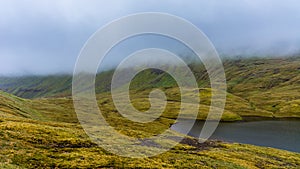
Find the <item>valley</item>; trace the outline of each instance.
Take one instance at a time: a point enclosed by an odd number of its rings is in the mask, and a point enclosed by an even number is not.
[[[188,136],[178,145],[166,153],[153,157],[141,159],[132,159],[116,156],[98,146],[89,139],[80,125],[73,107],[73,101],[71,95],[71,86],[72,78],[68,75],[53,76],[7,77],[0,77],[0,139],[1,144],[0,155],[0,168],[128,168],[133,167],[174,168],[178,167],[193,168],[294,168],[300,167],[300,154],[279,149],[236,143],[230,143],[214,139],[208,141],[202,144],[198,143],[195,138]],[[289,58],[272,58],[229,59],[224,61],[228,87],[226,105],[221,122],[253,121],[266,119],[270,120],[291,119],[300,119],[300,57],[293,57]],[[175,123],[180,107],[180,99],[179,90],[174,81],[166,73],[150,70],[146,70],[136,76],[130,86],[131,102],[136,109],[144,111],[150,108],[148,96],[152,89],[158,87],[166,93],[168,103],[160,118],[151,123],[143,124],[135,123],[122,117],[117,111],[113,103],[110,93],[110,80],[114,71],[107,71],[98,74],[96,80],[96,89],[98,105],[107,122],[119,132],[128,136],[142,139],[159,134]],[[207,75],[201,65],[190,65],[198,80],[201,101],[197,120],[202,122],[206,119],[210,104],[211,91]],[[185,120],[190,120],[187,112]]]

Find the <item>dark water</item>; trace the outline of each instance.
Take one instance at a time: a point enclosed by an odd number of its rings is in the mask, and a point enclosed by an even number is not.
[[[300,121],[257,121],[253,122],[246,122],[224,123],[220,123],[217,129],[213,135],[210,139],[216,139],[225,141],[230,142],[235,142],[270,147],[287,150],[295,152],[300,152]],[[196,121],[194,126],[189,133],[190,136],[198,137],[200,133],[204,123],[203,121]],[[192,122],[189,120],[182,120],[175,124],[171,128],[176,131],[180,132],[184,131],[187,124]]]

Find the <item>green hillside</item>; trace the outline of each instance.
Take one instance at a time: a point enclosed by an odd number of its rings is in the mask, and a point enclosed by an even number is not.
[[[35,76],[13,77],[1,77],[0,80],[0,89],[7,92],[23,98],[30,98],[49,97],[54,95],[59,96],[70,95],[71,91],[71,89],[72,77],[68,75],[54,75],[52,76]]]
[[[225,63],[225,67],[230,67],[231,69],[227,69],[227,80],[229,87],[228,92],[232,93],[247,100],[254,108],[254,110],[258,109],[262,109],[266,111],[272,112],[275,117],[299,117],[300,111],[300,106],[299,102],[300,96],[299,94],[300,90],[300,57],[293,57],[295,58],[275,59],[259,59],[237,60],[235,63],[231,62]]]
[[[0,116],[5,118],[14,117],[38,120],[41,121],[50,121],[65,122],[77,122],[77,118],[75,114],[73,109],[72,100],[69,98],[44,99],[32,100],[20,98],[16,96],[0,91]]]
[[[1,144],[0,155],[0,168],[112,168],[110,167],[119,168],[141,167],[152,168],[176,168],[180,167],[185,168],[297,168],[300,164],[300,154],[286,151],[249,145],[224,143],[217,141],[209,141],[200,145],[196,140],[189,137],[170,151],[154,157],[141,159],[132,159],[119,157],[110,153],[99,147],[90,141],[76,120],[76,116],[72,108],[72,102],[70,98],[35,99],[34,100],[22,99],[6,93],[0,92],[0,140]],[[161,132],[162,129],[167,128],[174,121],[166,114],[154,122],[146,125],[137,125],[132,123],[116,113],[113,106],[109,103],[110,95],[106,93],[98,95],[100,106],[107,121],[112,125],[120,132],[129,136],[140,138],[151,136]],[[147,101],[140,101],[146,98],[142,95],[133,95],[133,104],[147,105]],[[205,90],[205,93],[209,93],[209,90]],[[172,89],[174,93],[177,89]]]
[[[223,61],[226,74],[228,89],[228,100],[226,103],[226,110],[244,118],[253,116],[257,117],[296,118],[300,118],[300,57],[288,57],[286,58],[259,58],[225,59]],[[41,76],[0,78],[0,89],[9,93],[25,98],[58,97],[67,96],[71,96],[71,84],[72,80],[71,76],[64,75],[58,76]],[[176,87],[176,82],[167,74],[163,72],[155,70],[145,70],[137,75],[131,84],[131,89],[142,91],[158,87],[165,89]],[[96,93],[99,94],[110,90],[110,82],[114,71],[107,71],[98,74],[96,80]],[[195,64],[191,64],[190,67],[193,71],[199,84],[199,88],[209,88],[209,81],[203,65]],[[209,105],[209,101],[202,100],[204,105]],[[239,117],[232,119],[241,119]]]
[[[274,89],[283,88],[288,86],[292,89],[299,87],[300,71],[300,57],[289,57],[285,58],[254,58],[232,59],[224,59],[223,63],[226,75],[228,86],[228,91],[233,94],[245,97],[249,97],[250,94],[257,92],[262,92],[271,91]],[[0,89],[7,92],[23,98],[32,98],[56,96],[63,95],[63,96],[71,94],[71,89],[72,77],[69,75],[54,75],[52,76],[39,76],[5,77],[0,77]],[[165,73],[157,70],[146,70],[138,75],[133,85],[134,89],[141,88],[164,87],[172,87],[176,86],[175,81]],[[97,93],[108,91],[110,88],[110,82],[113,74],[113,70],[98,73],[96,80],[96,87]],[[200,64],[191,64],[190,67],[194,73],[200,87],[208,87],[209,82],[205,68]]]

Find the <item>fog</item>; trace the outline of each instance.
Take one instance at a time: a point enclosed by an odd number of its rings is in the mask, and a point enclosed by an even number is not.
[[[62,0],[46,1],[30,1],[4,0],[0,2],[0,75],[54,74],[59,73],[70,73],[73,71],[76,59],[82,47],[89,37],[98,29],[112,20],[127,15],[139,12],[163,12],[172,14],[186,19],[194,24],[205,33],[215,46],[220,55],[225,56],[234,56],[238,55],[246,57],[257,56],[287,56],[300,53],[300,2],[295,0],[276,1],[272,0],[235,0],[221,1],[213,0],[209,1],[189,0],[143,1],[142,3],[133,0],[105,1],[86,1],[82,0],[76,1]],[[129,47],[124,47],[112,52],[105,61],[104,69],[112,66],[126,54],[130,54],[132,49],[153,46],[160,44],[166,44],[162,38],[152,39],[146,45],[139,43],[145,40],[137,40],[133,43],[128,43]],[[173,44],[168,45],[161,45],[165,48],[179,48]],[[184,54],[184,51],[178,51],[178,54]]]

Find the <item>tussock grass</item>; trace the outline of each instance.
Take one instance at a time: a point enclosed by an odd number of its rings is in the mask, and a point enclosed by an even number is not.
[[[168,152],[151,158],[137,159],[124,158],[114,155],[93,143],[85,133],[78,122],[70,97],[70,86],[71,78],[67,76],[53,76],[49,77],[26,77],[17,79],[5,78],[0,79],[0,88],[25,98],[36,98],[31,100],[17,97],[8,93],[0,92],[0,168],[131,168],[135,167],[140,168],[300,168],[300,154],[276,149],[242,144],[232,144],[215,141],[209,141],[200,145],[194,143],[198,142],[189,137]],[[247,117],[300,118],[300,57],[295,58],[257,59],[232,59],[224,61],[228,85],[227,101],[222,121],[237,121]],[[168,102],[166,108],[160,117],[153,122],[145,124],[137,123],[128,120],[118,113],[112,101],[110,93],[105,93],[111,88],[109,83],[113,71],[108,71],[98,75],[96,89],[99,106],[108,123],[121,133],[128,136],[142,139],[159,134],[172,125],[178,116],[181,96],[174,80],[164,73],[147,70],[137,76],[131,86],[131,104],[140,111],[147,111],[150,107],[148,96],[153,88],[159,87],[166,93]],[[201,100],[197,120],[206,120],[210,104],[211,91],[208,87],[207,75],[200,65],[190,65],[198,80]],[[190,118],[189,109],[183,114],[186,119]],[[160,142],[150,143],[145,142],[144,144],[154,144],[159,147]],[[116,142],[112,136],[110,142]]]
[[[15,107],[10,107],[1,106],[0,127],[0,164],[1,168],[112,168],[131,168],[135,167],[142,168],[273,168],[297,168],[300,164],[300,154],[276,149],[260,147],[248,145],[224,143],[216,141],[210,141],[201,145],[195,144],[197,141],[189,137],[183,142],[167,152],[154,157],[141,159],[135,159],[125,158],[114,155],[93,143],[88,137],[76,120],[75,115],[66,115],[73,112],[70,98],[26,100],[8,94],[2,93],[2,98],[1,103],[4,105],[14,102]],[[152,136],[157,134],[174,122],[173,118],[171,114],[166,113],[158,120],[147,125],[135,124],[125,119],[119,114],[115,112],[114,107],[111,105],[109,93],[99,96],[99,104],[107,121],[114,126],[116,130],[123,134],[137,138],[143,138]],[[136,104],[142,101],[146,101],[143,95],[139,97],[135,94],[132,99],[136,107],[142,109],[147,108],[148,104]],[[20,112],[16,111],[15,106],[21,106],[21,104],[28,106]],[[169,107],[176,107],[176,98],[170,98],[171,102]],[[209,95],[209,90],[205,90],[204,96]],[[167,89],[175,91],[177,89]],[[27,116],[20,115],[25,113]]]

